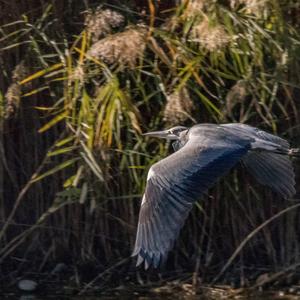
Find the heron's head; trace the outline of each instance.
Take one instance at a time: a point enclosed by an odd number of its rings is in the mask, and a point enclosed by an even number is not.
[[[180,139],[180,137],[181,133],[187,130],[189,128],[182,126],[175,126],[175,127],[165,130],[160,131],[156,131],[145,133],[142,135],[154,137],[163,138],[170,140],[176,140]]]

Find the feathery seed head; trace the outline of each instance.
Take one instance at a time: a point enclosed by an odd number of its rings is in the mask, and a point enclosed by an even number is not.
[[[21,91],[20,87],[18,83],[14,82],[9,87],[5,95],[5,118],[11,118],[15,115],[17,110],[18,110],[19,104],[20,103]]]
[[[235,104],[243,102],[248,93],[247,90],[246,82],[243,80],[239,80],[235,85],[231,87],[231,88],[227,94],[226,99],[226,105],[229,112]]]
[[[167,103],[164,110],[164,121],[170,125],[181,123],[191,118],[190,116],[192,112],[194,109],[194,105],[191,99],[188,91],[186,88],[182,88],[182,89],[178,91],[174,91],[174,92],[167,96]]]
[[[28,76],[29,71],[25,64],[25,62],[23,59],[15,68],[12,74],[12,77],[13,81],[19,81],[23,80],[26,76]]]
[[[230,41],[230,37],[226,32],[223,26],[221,25],[211,25],[207,19],[204,19],[203,21],[193,27],[190,35],[191,39],[191,41],[196,42],[198,42],[200,47],[202,47],[208,50],[209,51],[215,51],[226,46]]]
[[[237,109],[239,110],[238,114],[239,118],[239,121],[242,121],[245,115],[245,111],[244,106],[246,102],[246,99],[249,94],[249,88],[247,82],[244,80],[239,80],[231,88],[228,92],[226,96],[226,104],[223,108],[223,117],[229,117],[234,118],[235,113],[234,113]]]
[[[259,17],[262,16],[269,11],[269,7],[270,1],[268,0],[231,0],[230,3],[231,8],[233,8],[237,7],[241,5],[244,5],[246,13],[253,14]]]
[[[12,82],[11,84],[8,88],[4,98],[5,98],[5,118],[10,118],[14,117],[18,109],[20,104],[20,100],[22,92],[22,89],[19,83],[19,81],[20,81],[27,77],[29,74],[28,68],[26,66],[24,60],[17,65],[12,73]],[[22,86],[26,88],[26,85]]]
[[[85,17],[85,25],[86,31],[92,35],[92,41],[95,42],[99,40],[102,37],[112,32],[113,29],[119,27],[124,23],[125,19],[123,15],[117,12],[110,9],[105,9],[97,8],[95,12],[88,10]]]
[[[187,18],[194,18],[201,14],[202,13],[205,6],[205,0],[189,0],[185,9],[183,16]],[[187,2],[186,0],[184,1],[181,2]]]
[[[79,65],[75,67],[71,75],[71,80],[79,80],[81,82],[85,81],[84,80],[85,75],[83,66],[79,64]]]
[[[145,49],[146,45],[146,36],[147,30],[141,26],[136,28],[129,28],[123,32],[114,34],[100,40],[91,46],[87,54],[93,57],[98,58],[104,61],[105,63],[110,64],[118,63],[122,67],[128,66],[130,68],[134,68],[138,59],[143,53]]]

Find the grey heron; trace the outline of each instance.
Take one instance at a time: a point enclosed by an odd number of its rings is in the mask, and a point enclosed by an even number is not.
[[[146,270],[150,265],[156,267],[166,258],[174,243],[195,201],[221,177],[225,175],[229,170],[240,162],[244,164],[248,170],[260,183],[269,187],[284,198],[290,198],[296,193],[294,171],[289,156],[299,156],[299,149],[291,148],[287,140],[248,125],[236,123],[228,124],[200,124],[190,127],[177,126],[168,130],[151,132],[143,134],[147,136],[163,138],[173,141],[174,153],[152,165],[148,172],[146,188],[141,203],[135,246],[132,255],[137,257],[137,266],[144,262]]]

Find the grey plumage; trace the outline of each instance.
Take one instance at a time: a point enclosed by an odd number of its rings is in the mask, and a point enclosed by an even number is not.
[[[290,198],[296,193],[295,188],[295,177],[291,161],[288,157],[281,154],[274,153],[258,152],[254,152],[246,155],[242,160],[248,171],[255,177],[257,181],[264,185],[269,186],[273,190],[279,194],[284,198]]]
[[[269,187],[282,196],[286,198],[292,197],[295,193],[295,177],[291,162],[288,156],[294,153],[299,153],[298,149],[290,149],[290,145],[286,140],[253,127],[243,124],[234,123],[221,125],[209,124],[201,124],[188,128],[178,126],[168,130],[157,132],[151,132],[144,135],[163,137],[174,141],[173,146],[175,153],[154,164],[149,170],[146,187],[141,206],[135,246],[133,254],[138,256],[137,265],[145,263],[145,269],[152,265],[156,267],[166,258],[174,243],[195,201],[222,176],[238,163],[242,162],[253,176],[261,183]]]

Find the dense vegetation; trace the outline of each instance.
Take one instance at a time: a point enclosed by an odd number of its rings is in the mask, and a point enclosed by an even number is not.
[[[162,273],[164,277],[134,269],[134,262],[130,257],[134,241],[140,200],[149,166],[169,152],[169,145],[156,140],[142,138],[141,132],[177,124],[188,125],[205,122],[241,122],[257,126],[286,138],[295,146],[300,144],[299,110],[300,64],[299,1],[257,0],[206,1],[200,0],[162,1],[55,1],[13,1],[0,3],[0,79],[1,149],[0,264],[0,280],[4,285],[13,284],[16,278],[30,276],[43,281],[58,279],[50,272],[63,263],[67,271],[59,278],[79,288],[85,282],[91,282],[88,287],[114,285],[127,281],[143,283],[151,281],[178,279],[207,282],[225,282],[245,286],[252,286],[297,279],[300,262],[300,242],[299,203],[294,199],[284,201],[267,189],[260,186],[241,168],[232,172],[197,203]],[[272,274],[259,281],[255,281],[260,274]],[[299,160],[294,166],[299,172]]]

